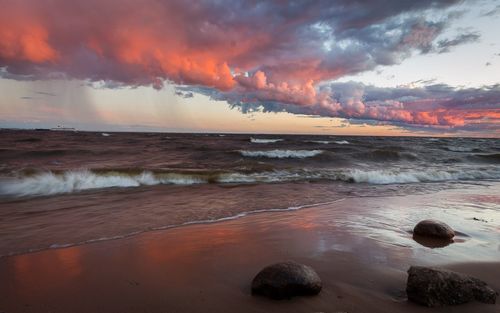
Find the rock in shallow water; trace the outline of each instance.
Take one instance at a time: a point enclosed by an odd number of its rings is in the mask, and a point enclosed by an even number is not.
[[[451,239],[455,236],[455,232],[451,227],[444,223],[436,220],[422,220],[414,227],[413,234],[419,236],[431,237],[436,238],[447,239]]]
[[[257,274],[252,283],[252,293],[254,294],[263,295],[275,299],[281,299],[290,298],[294,296],[307,295],[316,295],[321,291],[322,285],[321,280],[317,274],[311,267],[291,261],[274,264],[266,267]]]
[[[446,270],[416,266],[412,266],[408,271],[408,276],[406,292],[409,300],[424,305],[431,307],[438,306],[463,304],[474,300],[485,303],[494,304],[498,295],[495,291],[484,282],[476,278],[462,274]]]

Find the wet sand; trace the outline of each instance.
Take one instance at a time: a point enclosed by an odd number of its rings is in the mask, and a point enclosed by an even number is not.
[[[252,214],[242,218],[209,224],[193,225],[146,233],[128,238],[0,258],[0,310],[6,313],[27,312],[303,312],[500,312],[500,306],[475,303],[452,307],[430,309],[406,302],[405,295],[406,271],[410,265],[434,265],[456,270],[482,278],[496,290],[500,291],[499,211],[485,210],[476,205],[482,201],[500,203],[491,190],[483,194],[479,188],[471,191],[450,190],[434,194],[396,197],[347,198],[336,202],[293,211]],[[276,301],[250,295],[250,284],[253,277],[264,266],[281,260],[293,260],[313,266],[323,281],[323,290],[318,296]],[[455,243],[445,247],[433,249],[415,242],[409,232],[415,223],[422,218],[437,218],[445,221],[461,233]],[[467,205],[467,198],[477,207],[468,211],[455,207]]]

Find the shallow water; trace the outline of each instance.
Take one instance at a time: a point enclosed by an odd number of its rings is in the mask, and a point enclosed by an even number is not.
[[[461,217],[487,212],[483,219],[498,211],[498,201],[484,202],[485,197],[495,198],[498,193],[500,140],[496,139],[300,136],[188,134],[105,133],[37,131],[13,131],[1,130],[0,148],[0,256],[129,236],[147,231],[182,225],[244,216],[246,212],[287,209],[350,198],[394,196],[410,200],[412,195],[428,195],[431,200],[441,191],[466,190],[482,187],[486,188],[480,197],[456,203],[456,214]],[[358,232],[369,223],[381,223],[392,218],[382,206],[355,215],[365,223],[357,223]],[[423,206],[402,207],[401,211],[416,216],[434,206],[434,200]]]

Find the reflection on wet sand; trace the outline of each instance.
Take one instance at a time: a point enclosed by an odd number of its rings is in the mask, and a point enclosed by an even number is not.
[[[496,222],[480,223],[467,218],[468,214],[481,217],[479,209],[461,216],[454,214],[457,209],[456,194],[450,191],[441,194],[441,201],[436,204],[435,197],[423,195],[402,197],[350,198],[333,203],[296,211],[255,214],[243,218],[212,224],[202,224],[142,234],[136,237],[15,256],[0,259],[0,294],[5,296],[0,302],[0,309],[9,312],[177,312],[219,312],[223,311],[244,312],[311,312],[328,311],[369,312],[424,312],[422,308],[406,303],[403,298],[407,267],[413,264],[444,264],[461,262],[498,261],[500,255],[497,246],[498,213],[487,215]],[[294,300],[279,304],[250,296],[249,282],[262,266],[281,260],[293,260],[313,266],[324,281],[324,289],[318,297]],[[414,241],[408,230],[424,216],[446,220],[460,231],[472,235],[466,240],[438,249],[430,249]],[[486,265],[482,264],[465,267],[464,271],[472,272],[500,290],[500,272],[493,270],[499,264]],[[472,304],[457,308],[454,312],[471,312],[478,304]],[[497,312],[498,306],[480,306],[480,312]],[[480,267],[493,269],[480,272]]]

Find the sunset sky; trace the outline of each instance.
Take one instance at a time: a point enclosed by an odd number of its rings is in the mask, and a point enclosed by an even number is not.
[[[65,126],[85,130],[114,131],[167,131],[392,135],[477,136],[500,137],[500,5],[498,1],[408,0],[251,1],[102,0],[0,0],[0,127],[27,128]]]

